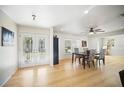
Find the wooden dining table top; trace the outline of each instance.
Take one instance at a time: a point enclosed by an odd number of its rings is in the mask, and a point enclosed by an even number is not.
[[[74,53],[74,52],[71,54],[82,55],[88,55],[84,52]],[[100,55],[100,53],[95,53],[95,55]]]

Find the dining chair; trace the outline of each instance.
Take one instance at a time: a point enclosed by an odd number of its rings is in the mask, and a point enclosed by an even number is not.
[[[75,57],[75,63],[77,58],[78,58],[79,62],[80,65],[81,61],[80,61],[82,57],[83,56],[77,55]],[[79,48],[74,48],[74,53],[78,53],[77,54],[79,53]]]
[[[89,67],[90,68],[91,61],[94,67],[95,67],[94,61],[95,55],[95,50],[92,49],[87,51],[87,56],[85,57],[85,61],[86,61]],[[85,66],[85,63],[84,64]]]
[[[99,60],[99,64],[100,66],[100,62],[102,59],[104,66],[105,64],[105,49],[101,49],[99,55],[95,56],[96,61],[98,62]]]
[[[83,52],[85,52],[86,53],[88,49],[89,48],[83,48]]]
[[[79,53],[79,48],[74,48],[74,52],[77,53]]]

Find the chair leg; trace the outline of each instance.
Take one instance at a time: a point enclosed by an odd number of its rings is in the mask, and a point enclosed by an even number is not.
[[[72,53],[72,64],[74,60],[74,53]]]
[[[85,68],[85,61],[84,63],[84,70]]]
[[[85,69],[85,61],[82,61],[83,68]]]
[[[94,67],[95,67],[94,59],[92,62]]]
[[[82,58],[79,58],[79,65],[81,63],[80,60]]]
[[[85,70],[85,57],[83,57],[82,62],[83,67]]]
[[[75,57],[75,61],[76,63],[76,58],[78,57]]]
[[[103,63],[105,66],[105,58],[103,58]]]
[[[87,62],[87,63],[90,69],[90,62]]]
[[[96,59],[96,64],[98,67],[98,59]]]
[[[89,69],[90,67],[90,62],[89,64]]]
[[[100,65],[100,58],[99,60],[99,67]]]

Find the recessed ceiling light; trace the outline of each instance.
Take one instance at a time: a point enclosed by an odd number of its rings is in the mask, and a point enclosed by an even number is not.
[[[86,10],[85,9],[84,14],[86,14],[90,11]]]

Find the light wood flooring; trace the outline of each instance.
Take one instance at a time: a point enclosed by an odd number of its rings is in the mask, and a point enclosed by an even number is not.
[[[92,65],[90,69],[87,65],[86,69],[83,69],[83,66],[79,65],[77,61],[73,64],[71,63],[71,59],[62,60],[59,65],[57,65],[53,67],[47,66],[49,65],[42,66],[30,67],[17,70],[17,71],[12,77],[4,86],[7,87],[35,87],[50,86],[59,87],[57,86],[64,87],[69,87],[73,86],[78,87],[120,87],[122,86],[120,80],[119,74],[118,73],[119,71],[124,69],[124,57],[108,56],[106,58],[106,65],[101,64],[99,67],[98,65],[95,69]]]

